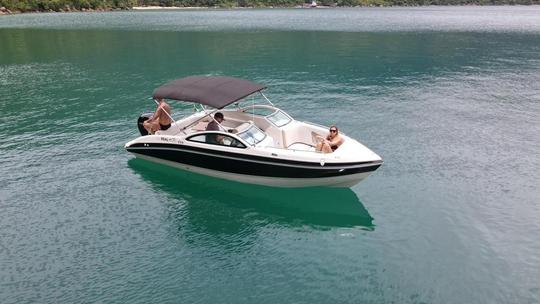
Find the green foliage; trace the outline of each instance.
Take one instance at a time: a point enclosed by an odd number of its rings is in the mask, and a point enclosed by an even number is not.
[[[29,11],[54,11],[71,10],[94,9],[126,9],[136,6],[149,6],[208,7],[291,7],[306,4],[310,4],[312,0],[0,0],[0,7],[4,7],[12,11],[28,12]],[[319,5],[338,6],[391,6],[395,5],[400,6],[437,5],[468,5],[472,4],[483,5],[524,4],[522,5],[540,4],[540,0],[317,0]]]
[[[32,11],[56,11],[66,10],[99,9],[128,8],[138,5],[138,0],[0,0],[0,6],[8,9],[12,11],[19,11],[23,12]]]

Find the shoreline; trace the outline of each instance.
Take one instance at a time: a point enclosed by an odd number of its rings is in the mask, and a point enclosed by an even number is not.
[[[132,10],[179,10],[198,9],[210,9],[214,7],[178,7],[174,6],[170,7],[152,6],[135,6],[130,9]]]
[[[0,9],[0,16],[16,15],[21,14],[46,13],[70,13],[93,12],[101,12],[124,11],[146,11],[169,10],[202,10],[225,9],[254,9],[259,8],[263,9],[280,8],[305,8],[316,9],[333,8],[339,6],[321,6],[323,5],[315,7],[305,6],[277,6],[255,7],[220,7],[216,6],[208,7],[178,7],[174,6],[172,7],[150,6],[136,6],[129,8],[109,8],[87,9],[76,9],[60,10],[56,11],[52,10],[43,10],[23,11],[25,12],[17,11],[12,11],[4,8]]]
[[[255,9],[259,8],[264,9],[280,8],[303,9],[317,9],[340,8],[393,8],[397,7],[401,8],[410,7],[481,7],[511,6],[520,7],[531,7],[540,6],[540,4],[500,4],[496,5],[488,4],[473,4],[443,5],[378,5],[356,6],[336,6],[338,5],[328,6],[320,5],[313,7],[307,4],[303,5],[289,6],[267,6],[257,7],[253,6],[249,7],[239,7],[199,6],[187,7],[171,6],[167,7],[161,6],[136,6],[128,8],[112,8],[80,9],[70,8],[62,10],[43,10],[21,11],[13,11],[4,7],[0,7],[0,16],[5,16],[22,14],[43,13],[70,13],[93,12],[131,11],[129,10],[140,11],[167,10],[201,10],[224,9]]]

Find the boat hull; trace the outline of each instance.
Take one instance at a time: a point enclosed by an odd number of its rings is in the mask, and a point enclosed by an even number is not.
[[[382,162],[367,162],[332,164],[325,164],[276,159],[258,156],[229,153],[216,153],[216,151],[197,149],[190,147],[176,147],[169,145],[163,145],[151,147],[140,145],[135,145],[126,149],[139,158],[163,164],[184,170],[219,178],[246,183],[256,184],[279,187],[316,187],[320,186],[333,187],[350,187],[358,183],[368,176],[380,166]]]
[[[287,188],[318,187],[327,187],[348,188],[357,184],[370,175],[375,169],[371,171],[354,174],[330,177],[310,178],[294,178],[274,177],[240,174],[214,170],[180,163],[157,158],[136,153],[132,153],[138,158],[158,163],[179,169],[200,174],[233,181],[244,183]]]

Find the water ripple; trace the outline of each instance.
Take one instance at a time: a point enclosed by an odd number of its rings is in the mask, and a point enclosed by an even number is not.
[[[169,31],[220,31],[225,30],[248,31],[335,31],[358,32],[429,31],[500,32],[523,32],[540,33],[539,8],[534,6],[526,7],[512,6],[458,7],[380,8],[355,8],[320,10],[286,9],[236,9],[222,10],[218,9],[138,12],[72,13],[71,14],[49,13],[37,15],[24,15],[4,16],[0,20],[0,28],[104,29]]]

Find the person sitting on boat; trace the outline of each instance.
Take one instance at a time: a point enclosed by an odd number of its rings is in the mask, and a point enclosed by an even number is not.
[[[224,120],[224,115],[220,112],[218,112],[214,114],[214,119],[209,123],[208,124],[206,128],[206,131],[219,131],[221,130],[220,125]],[[210,135],[206,135],[207,142],[217,144],[221,142],[222,138],[223,137],[216,134],[208,134]]]
[[[339,133],[337,126],[333,125],[332,125],[329,130],[329,134],[324,138],[323,138],[319,136],[320,140],[316,147],[316,151],[321,151],[324,153],[331,153],[335,151],[335,150],[339,148],[339,146],[343,144],[344,140]]]
[[[159,130],[166,130],[171,127],[172,119],[170,115],[171,109],[169,105],[165,101],[163,98],[158,100],[157,108],[155,112],[151,118],[147,120],[143,123],[144,128],[151,134],[153,134]]]

